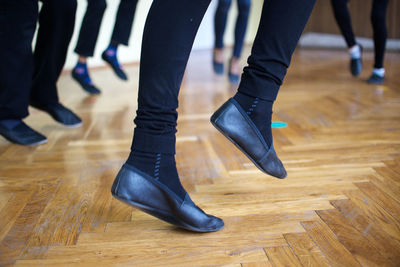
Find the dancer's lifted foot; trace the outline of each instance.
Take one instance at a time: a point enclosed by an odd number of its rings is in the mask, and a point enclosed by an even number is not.
[[[112,68],[115,73],[120,79],[124,80],[128,80],[128,78],[122,67],[122,66],[119,62],[117,56],[117,49],[118,45],[116,44],[110,44],[106,50],[102,53],[102,59],[108,63]]]
[[[273,146],[272,137],[271,126],[272,108],[273,102],[264,100],[246,95],[239,92],[226,102],[215,112],[211,118],[212,124],[244,153],[261,171],[278,178],[285,178],[287,174],[285,169],[282,163],[277,156]]]
[[[94,85],[90,77],[87,66],[86,61],[86,59],[81,59],[83,60],[79,61],[72,71],[72,76],[81,86],[84,90],[91,94],[99,94],[101,91],[95,86]]]

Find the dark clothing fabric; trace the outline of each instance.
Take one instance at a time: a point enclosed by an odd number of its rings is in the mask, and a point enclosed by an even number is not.
[[[76,0],[44,0],[39,19],[39,28],[34,56],[32,52],[32,40],[35,32],[38,15],[38,2],[30,0],[4,0],[0,7],[0,34],[1,38],[0,47],[0,56],[2,60],[0,67],[0,119],[22,119],[28,116],[28,107],[30,98],[41,104],[54,103],[58,102],[56,83],[65,61],[67,51],[74,25],[76,6]]]
[[[136,151],[171,154],[175,153],[175,140],[178,100],[178,95],[182,79],[197,30],[211,0],[154,0],[147,18],[143,36],[139,83],[138,108],[135,120],[136,125],[132,147]],[[313,7],[315,0],[294,1],[290,0],[265,0],[258,32],[253,45],[252,53],[248,61],[248,65],[245,69],[239,89],[249,95],[267,100],[274,100],[290,63],[292,54]]]
[[[82,23],[75,51],[78,54],[82,56],[89,57],[93,56],[100,29],[101,24],[107,5],[105,0],[88,0],[88,5]],[[120,0],[120,2],[115,21],[115,23],[110,43],[111,41],[119,44],[128,45],[128,43],[130,36],[136,8],[138,0]]]
[[[375,54],[375,61],[374,68],[383,68],[384,55],[386,46],[387,35],[386,20],[386,15],[387,7],[389,0],[373,0],[371,12],[371,21],[373,29],[373,34]],[[330,0],[334,11],[335,18],[337,22],[348,47],[350,48],[356,44],[355,36],[352,28],[351,19],[347,5],[349,0]]]
[[[235,40],[233,52],[233,56],[239,58],[241,54],[242,50],[247,27],[250,9],[251,4],[251,0],[237,0],[238,10],[238,15],[236,20],[235,29]],[[233,0],[219,0],[217,8],[215,13],[214,20],[215,44],[215,48],[223,48],[224,44],[223,39],[226,26],[227,18],[228,14],[232,1]]]
[[[19,1],[11,0],[1,1],[0,10],[0,56],[1,60],[0,69],[0,120],[7,119],[22,119],[28,115],[29,94],[32,83],[33,68],[32,41],[35,31],[38,14],[38,1],[24,0]]]
[[[43,0],[43,5],[39,17],[39,28],[34,53],[34,64],[33,81],[30,98],[35,103],[44,105],[51,104],[56,104],[59,102],[56,84],[65,63],[69,44],[73,34],[77,4],[76,0]]]

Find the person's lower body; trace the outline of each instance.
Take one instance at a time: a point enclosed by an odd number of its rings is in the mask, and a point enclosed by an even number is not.
[[[371,75],[369,79],[368,78],[368,83],[375,84],[382,84],[385,79],[385,70],[383,65],[386,46],[387,35],[386,20],[386,15],[387,7],[389,0],[374,0],[373,3],[371,13],[371,21],[373,29],[374,48],[375,56],[375,61],[373,70]]]
[[[180,86],[196,33],[210,0],[154,0],[148,15],[143,36],[139,83],[138,108],[135,120],[136,127],[129,157],[117,176],[111,189],[113,196],[160,219],[180,227],[195,231],[206,232],[220,230],[223,226],[223,221],[205,213],[195,206],[180,183],[174,159],[178,100]],[[240,123],[239,128],[248,128],[254,133],[251,137],[248,132],[237,132],[238,136],[232,136],[220,127],[221,131],[245,151],[260,148],[260,158],[251,158],[259,164],[276,165],[279,173],[269,172],[279,177],[286,174],[273,149],[269,115],[264,115],[272,112],[272,106],[284,77],[293,52],[314,4],[315,0],[300,1],[280,0],[271,0],[264,3],[262,18],[249,60],[242,76],[242,80],[234,101],[241,114],[234,114]],[[235,129],[235,122],[220,118],[226,112],[217,112],[213,119],[214,125],[224,120],[230,128]],[[249,139],[247,144],[237,142],[237,137]],[[264,128],[259,121],[269,126]],[[173,12],[165,12],[166,8]],[[246,103],[251,103],[249,108]],[[245,114],[251,110],[251,114]]]
[[[0,66],[0,134],[5,138],[11,142],[23,145],[35,145],[47,142],[46,137],[26,125],[22,120],[29,115],[28,110],[30,90],[32,85],[33,65],[33,58],[31,45],[36,27],[38,12],[38,3],[34,1],[28,0],[14,1],[10,0],[4,2],[0,14],[0,20],[3,26],[0,29],[0,36],[2,40],[0,43],[0,56],[2,59]]]
[[[79,126],[83,123],[80,118],[70,110],[61,104],[58,97],[57,86],[57,81],[65,64],[68,48],[73,32],[75,20],[75,15],[77,4],[75,0],[42,0],[43,5],[39,15],[39,28],[34,53],[34,62],[33,81],[30,96],[30,105],[47,113],[56,121],[68,127],[75,127]]]
[[[350,71],[353,76],[359,76],[362,70],[362,47],[356,41],[352,26],[351,19],[347,4],[348,4],[348,0],[331,0],[331,4],[333,9],[335,18],[338,25],[347,45],[350,58]]]
[[[88,6],[82,23],[77,45],[75,51],[79,56],[78,61],[72,72],[72,76],[81,86],[84,90],[91,94],[99,94],[101,91],[95,86],[90,77],[87,65],[87,58],[93,56],[102,20],[106,6],[105,0],[88,0]],[[116,75],[123,80],[127,80],[128,78],[122,66],[119,62],[117,56],[117,52],[119,44],[128,45],[137,4],[138,0],[121,0],[119,6],[115,21],[114,29],[112,35],[109,45],[102,53],[102,58],[106,63],[110,65]]]
[[[235,26],[235,41],[232,55],[229,61],[229,65],[228,76],[231,83],[236,84],[239,82],[240,67],[239,62],[242,50],[247,27],[251,3],[251,0],[237,0],[238,10],[238,14]],[[226,26],[227,18],[231,4],[231,0],[219,0],[214,19],[215,44],[214,46],[213,63],[214,71],[218,74],[223,74],[224,70],[223,64],[224,62],[224,45],[223,38]]]

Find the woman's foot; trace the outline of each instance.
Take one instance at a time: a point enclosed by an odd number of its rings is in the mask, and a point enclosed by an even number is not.
[[[213,68],[214,72],[218,75],[223,75],[224,71],[224,50],[219,48],[214,48],[213,55]]]
[[[118,174],[111,189],[113,196],[125,203],[141,210],[153,216],[178,227],[197,232],[210,232],[217,231],[223,228],[224,222],[218,218],[207,214],[195,205],[180,183],[175,164],[174,156],[167,154],[132,151],[127,161]]]
[[[349,53],[351,58],[350,63],[350,70],[353,76],[359,76],[362,70],[362,51],[363,49],[361,45],[357,44],[355,45],[349,49]]]
[[[367,81],[370,84],[383,84],[385,80],[385,69],[383,68],[374,68],[372,73],[370,77]]]
[[[81,62],[79,60],[77,64],[72,71],[72,75],[73,79],[77,81],[81,86],[84,90],[91,94],[99,94],[101,91],[95,86],[94,85],[90,77],[87,66],[86,62]]]
[[[235,57],[232,57],[230,61],[229,67],[229,71],[228,75],[229,77],[229,81],[233,84],[237,84],[239,83],[240,67],[239,62],[239,58]]]
[[[108,63],[112,68],[115,74],[122,80],[128,80],[128,78],[122,66],[119,62],[117,56],[117,46],[115,45],[109,45],[106,50],[102,53],[102,59]]]
[[[212,124],[226,137],[242,151],[261,171],[278,178],[284,178],[287,176],[286,171],[282,163],[278,157],[274,149],[272,140],[271,123],[272,109],[273,101],[268,101],[246,95],[238,92],[235,96],[227,101],[212,115],[211,120]]]

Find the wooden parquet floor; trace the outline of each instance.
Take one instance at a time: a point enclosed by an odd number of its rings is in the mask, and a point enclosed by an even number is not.
[[[279,180],[263,174],[243,155],[210,125],[209,116],[228,97],[236,90],[228,84],[226,77],[215,77],[210,69],[211,51],[193,52],[183,83],[180,99],[177,146],[177,162],[182,181],[196,203],[206,211],[223,218],[226,226],[220,233],[199,234],[180,230],[120,203],[111,197],[110,187],[117,172],[129,153],[136,107],[138,65],[127,66],[130,82],[120,82],[107,68],[92,70],[93,79],[104,91],[99,97],[88,96],[73,82],[68,74],[61,76],[59,83],[61,99],[84,119],[82,128],[67,129],[53,122],[48,115],[31,108],[27,123],[47,136],[50,142],[37,148],[12,145],[0,138],[0,266],[33,266],[352,266],[400,266],[400,55],[391,53],[386,56],[387,80],[385,86],[368,85],[365,81],[371,70],[372,54],[366,52],[361,79],[349,75],[345,51],[298,50],[276,103],[273,120],[287,122],[289,127],[273,130],[275,147],[288,172],[286,180]]]

